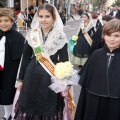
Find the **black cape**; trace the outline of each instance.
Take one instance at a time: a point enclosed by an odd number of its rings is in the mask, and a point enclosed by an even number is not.
[[[5,51],[5,55],[4,70],[2,71],[0,71],[0,104],[3,105],[9,105],[13,103],[13,101],[16,89],[15,88],[15,83],[18,69],[20,60],[22,55],[24,44],[24,42],[25,38],[21,34],[16,31],[11,29],[12,30],[10,30],[6,32],[4,32],[0,30],[0,39],[4,36],[6,36]]]
[[[120,76],[119,72],[120,66],[120,48],[115,49],[111,54],[109,50],[105,45],[105,47],[95,51],[90,57],[83,68],[82,69],[79,74],[81,77],[79,83],[82,87],[78,103],[74,120],[120,120],[120,84]],[[112,61],[110,62],[108,62],[108,60]],[[111,56],[111,60],[110,60],[110,56]]]
[[[103,27],[100,23],[96,31],[93,35],[92,38],[93,42],[91,48],[91,53],[96,50],[102,48],[104,45],[104,41],[102,37],[102,29]]]
[[[104,47],[100,49],[95,51],[90,57],[83,68],[82,69],[79,74],[81,77],[79,83],[81,85],[85,88],[90,92],[96,95],[101,96],[115,98],[120,98],[120,73],[119,75],[120,67],[120,48],[115,49],[112,53],[109,50],[106,45]],[[111,61],[109,67],[108,66],[108,61],[110,57],[108,54],[112,54]]]

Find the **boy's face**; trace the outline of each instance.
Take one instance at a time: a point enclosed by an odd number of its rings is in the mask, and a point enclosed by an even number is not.
[[[109,35],[104,35],[105,42],[110,50],[111,51],[115,49],[120,47],[120,31],[112,33]]]
[[[11,28],[13,24],[13,23],[8,16],[3,16],[1,17],[0,18],[0,29],[5,32],[11,29]]]

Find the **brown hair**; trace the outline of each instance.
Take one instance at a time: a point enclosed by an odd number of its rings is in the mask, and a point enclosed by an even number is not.
[[[84,13],[83,15],[87,16],[88,19],[90,19],[90,17],[88,13]]]
[[[112,33],[116,32],[120,32],[120,20],[116,19],[112,20],[111,20],[104,25],[103,30],[103,36],[106,35],[110,35]]]
[[[113,19],[112,18],[110,15],[104,15],[103,17],[102,15],[102,20],[107,21],[107,22]]]
[[[46,10],[50,12],[54,20],[56,19],[55,11],[53,6],[47,3],[43,4],[41,4],[38,9],[37,12],[38,17],[39,15],[39,11],[42,10]]]
[[[0,17],[7,16],[11,21],[12,23],[14,19],[13,15],[13,11],[12,13],[11,9],[7,8],[0,8]]]

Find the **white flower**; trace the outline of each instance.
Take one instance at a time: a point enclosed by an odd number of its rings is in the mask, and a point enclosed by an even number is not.
[[[61,62],[56,64],[55,68],[55,72],[54,73],[57,78],[62,79],[68,76],[72,73],[73,69],[73,65],[68,61],[69,62],[63,62],[65,63]]]

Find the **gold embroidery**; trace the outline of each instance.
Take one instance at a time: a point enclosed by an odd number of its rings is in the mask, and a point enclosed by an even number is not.
[[[93,41],[92,40],[86,31],[85,33],[84,31],[84,35],[86,39],[90,46],[91,46]]]
[[[42,56],[42,54],[39,54],[38,57],[37,57],[40,62],[48,69],[50,73],[54,76],[54,67],[47,59]]]

